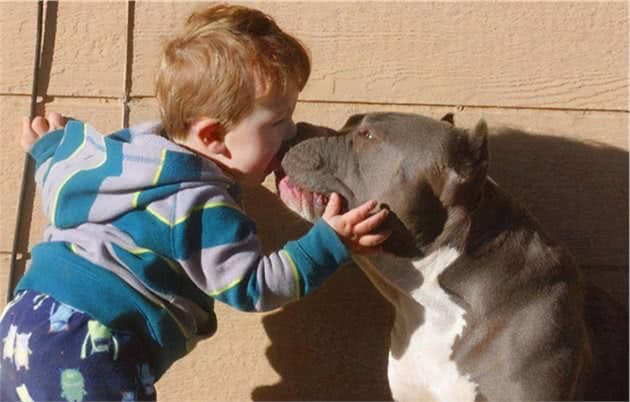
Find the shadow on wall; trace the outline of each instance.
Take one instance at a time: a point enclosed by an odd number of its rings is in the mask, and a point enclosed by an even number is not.
[[[252,400],[391,400],[387,379],[387,357],[389,345],[389,332],[393,317],[391,308],[353,264],[342,268],[321,287],[308,297],[263,318],[263,324],[271,342],[266,354],[272,366],[282,379],[277,384],[261,385],[252,391]],[[601,255],[597,248],[602,245],[617,258],[628,255],[628,152],[619,149],[582,143],[559,137],[532,134],[512,129],[502,129],[490,138],[491,158],[491,176],[523,202],[539,219],[545,229],[560,242],[580,248],[578,256]],[[244,196],[245,207],[258,223],[259,233],[267,250],[275,249],[306,231],[309,226],[286,209],[272,193],[263,188],[245,189]],[[624,280],[611,284],[622,289],[604,289],[609,293],[628,294],[627,261]],[[621,356],[628,356],[626,327],[618,340],[624,351],[618,350]],[[619,327],[611,323],[601,330],[608,333]],[[624,377],[627,385],[627,366]]]
[[[58,3],[53,1],[51,2],[46,2],[43,27],[40,59],[38,69],[37,95],[42,97],[44,101],[37,103],[36,108],[35,115],[42,116],[44,115],[46,101],[51,100],[47,97],[50,80],[56,37],[57,25]],[[19,224],[21,228],[17,242],[15,270],[13,273],[13,282],[7,285],[12,290],[23,275],[26,269],[26,265],[31,256],[29,250],[29,228],[32,222],[32,210],[38,207],[34,205],[35,190],[34,171],[33,163],[30,163],[28,169],[25,173],[27,177],[24,184],[21,216],[19,218]]]
[[[529,133],[512,129],[499,129],[490,139],[490,176],[522,202],[537,218],[543,227],[553,238],[569,247],[576,257],[579,265],[602,266],[627,265],[628,245],[628,151],[600,144],[589,144],[564,138]]]
[[[391,399],[386,379],[387,357],[389,342],[389,329],[393,318],[391,307],[372,286],[360,270],[351,263],[341,268],[321,287],[298,303],[293,303],[275,313],[265,316],[262,321],[272,344],[265,353],[272,367],[283,378],[279,384],[262,385],[252,391],[252,400],[384,400]],[[297,238],[308,230],[309,224],[287,209],[277,197],[265,188],[244,188],[244,207],[257,222],[258,233],[264,244],[266,251],[277,250],[289,240]]]

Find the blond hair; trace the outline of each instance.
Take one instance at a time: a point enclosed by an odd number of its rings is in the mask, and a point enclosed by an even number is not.
[[[310,74],[310,60],[306,49],[298,40],[280,29],[271,17],[258,10],[240,6],[217,5],[193,13],[188,19],[183,33],[163,45],[160,64],[156,79],[156,94],[165,131],[171,139],[185,138],[187,125],[197,118],[202,116],[216,118],[224,131],[236,124],[252,110],[256,101],[284,93],[289,85],[295,85],[301,92]]]

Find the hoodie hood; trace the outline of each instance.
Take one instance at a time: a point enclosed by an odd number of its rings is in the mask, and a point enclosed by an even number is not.
[[[148,122],[104,136],[90,125],[71,120],[64,129],[48,134],[35,144],[30,152],[37,161],[36,180],[42,195],[44,212],[54,227],[69,228],[85,223],[103,223],[136,209],[143,208],[153,201],[166,198],[180,190],[206,185],[210,183],[223,187],[238,201],[238,187],[234,180],[225,175],[212,161],[199,156],[163,137],[161,124],[157,122]]]

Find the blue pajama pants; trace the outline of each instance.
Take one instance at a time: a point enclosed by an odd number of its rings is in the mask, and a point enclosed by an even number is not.
[[[57,301],[49,296],[28,290],[20,292],[5,309],[0,320],[0,347],[2,351],[0,362],[0,401],[75,401],[100,400],[115,401],[156,400],[156,394],[147,351],[138,337],[130,332],[111,330],[85,313]]]

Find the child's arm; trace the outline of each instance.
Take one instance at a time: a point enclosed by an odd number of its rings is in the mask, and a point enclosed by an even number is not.
[[[339,265],[350,260],[349,248],[363,248],[378,244],[386,238],[386,234],[375,235],[368,233],[385,220],[387,212],[380,212],[372,217],[368,216],[375,203],[367,203],[342,215],[338,214],[339,204],[334,195],[323,219],[318,220],[305,236],[287,243],[281,250],[265,255],[261,253],[262,247],[256,234],[254,222],[234,205],[217,202],[188,207],[190,212],[180,219],[171,232],[172,257],[181,265],[198,287],[214,298],[224,302],[240,310],[249,311],[264,311],[273,309],[301,298],[316,288],[337,269]]]

